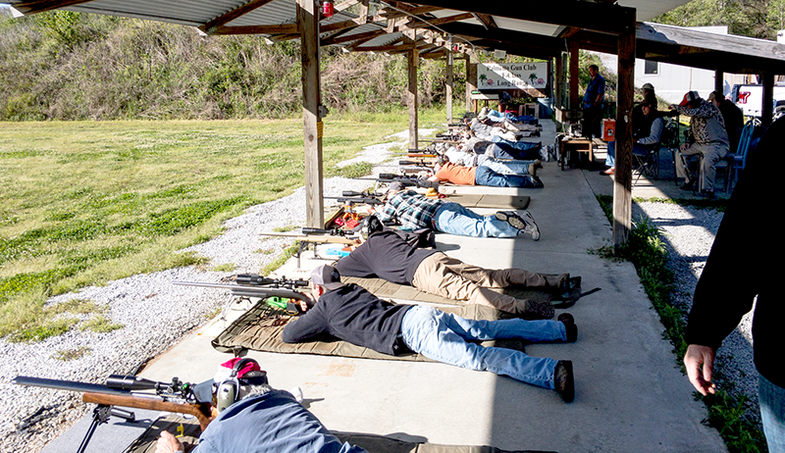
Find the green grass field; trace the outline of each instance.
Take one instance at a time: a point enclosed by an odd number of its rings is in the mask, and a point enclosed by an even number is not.
[[[73,327],[69,323],[52,321],[53,315],[43,306],[49,296],[128,276],[201,262],[201,258],[176,251],[207,240],[221,233],[221,222],[239,214],[249,206],[285,196],[304,184],[302,118],[282,120],[244,121],[157,121],[0,123],[0,336],[16,341],[45,338]],[[338,169],[336,163],[354,157],[364,146],[384,142],[384,137],[408,129],[405,113],[392,115],[359,115],[325,118],[323,148],[325,177],[340,175],[352,177],[369,172],[370,165],[359,165]],[[420,112],[420,127],[442,127],[443,111]]]

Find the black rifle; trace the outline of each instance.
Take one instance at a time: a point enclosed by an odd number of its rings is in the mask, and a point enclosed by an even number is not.
[[[378,198],[372,197],[349,197],[345,196],[339,197],[331,197],[325,196],[324,199],[333,199],[337,200],[346,204],[360,204],[379,205],[383,205],[385,202]]]
[[[406,187],[435,188],[439,187],[439,181],[430,181],[426,178],[420,178],[413,176],[400,175],[392,173],[380,173],[377,178],[354,178],[358,180],[369,180],[382,182],[388,184],[392,182],[401,182]]]
[[[294,299],[298,301],[304,301],[309,307],[313,301],[305,294],[297,291],[297,288],[309,287],[309,282],[303,279],[291,280],[285,278],[273,279],[254,274],[241,274],[236,276],[237,285],[201,282],[173,281],[175,285],[217,288],[230,290],[232,295],[243,299],[256,298],[264,299],[269,306],[285,310],[289,314],[296,315],[302,312],[299,302],[284,301],[283,299]],[[221,319],[225,319],[225,312],[232,301],[230,300],[223,309]]]
[[[133,412],[117,409],[113,406],[173,412],[191,415],[198,419],[202,431],[214,418],[212,411],[212,379],[196,385],[180,381],[176,376],[170,383],[154,381],[130,375],[112,375],[107,378],[106,385],[23,376],[17,376],[11,383],[24,386],[31,386],[81,392],[83,401],[87,403],[96,403],[97,407],[93,410],[93,420],[77,451],[79,453],[84,452],[94,432],[99,425],[107,422],[110,416],[114,415],[131,422],[136,420]]]

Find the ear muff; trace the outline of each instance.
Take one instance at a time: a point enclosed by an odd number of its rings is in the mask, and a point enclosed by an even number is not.
[[[221,382],[216,389],[216,409],[220,412],[232,405],[238,399],[240,391],[240,383],[238,377],[239,372],[250,363],[257,363],[254,359],[246,358],[236,362],[233,367],[229,378]]]

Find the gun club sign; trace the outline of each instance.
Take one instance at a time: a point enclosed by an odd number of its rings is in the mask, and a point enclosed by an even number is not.
[[[484,63],[478,65],[477,76],[478,77],[477,84],[478,89],[496,89],[500,90],[511,89],[531,89],[529,88],[541,89],[545,88],[547,84],[547,63]]]

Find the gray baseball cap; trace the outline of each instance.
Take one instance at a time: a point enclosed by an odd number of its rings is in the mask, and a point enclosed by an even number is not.
[[[311,275],[311,283],[324,287],[330,290],[336,289],[344,286],[340,279],[340,274],[337,269],[331,266],[323,264],[314,269]]]
[[[404,189],[405,187],[403,183],[399,181],[393,181],[388,184],[388,191],[400,191]]]

